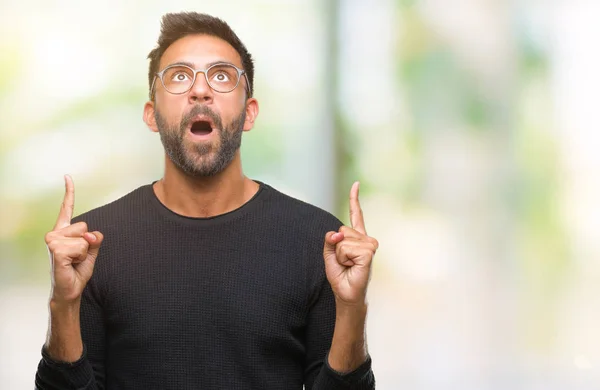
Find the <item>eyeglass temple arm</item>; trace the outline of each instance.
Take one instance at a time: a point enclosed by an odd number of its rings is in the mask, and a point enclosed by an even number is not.
[[[149,95],[150,100],[153,101],[154,95],[154,89],[156,80],[158,76],[158,74],[155,74],[150,88]]]

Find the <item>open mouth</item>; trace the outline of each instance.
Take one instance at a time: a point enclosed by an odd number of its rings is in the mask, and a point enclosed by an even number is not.
[[[198,135],[207,135],[211,133],[213,131],[212,126],[210,122],[205,120],[201,120],[193,122],[190,130],[193,134]]]

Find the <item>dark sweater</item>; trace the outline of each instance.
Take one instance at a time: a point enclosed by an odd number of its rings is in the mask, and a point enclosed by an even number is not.
[[[322,252],[325,232],[339,229],[341,222],[329,213],[283,194],[264,183],[260,183],[260,189],[252,199],[237,210],[211,218],[190,218],[173,213],[159,201],[150,185],[143,186],[118,200],[77,217],[72,222],[85,221],[91,231],[99,229],[105,236],[92,278],[84,290],[81,306],[81,325],[84,353],[80,360],[71,364],[52,361],[44,349],[35,380],[38,389],[302,389],[303,384],[309,389],[374,389],[374,379],[370,359],[352,373],[340,376],[327,365],[327,354],[331,344],[335,319],[335,304],[331,288],[325,276]]]

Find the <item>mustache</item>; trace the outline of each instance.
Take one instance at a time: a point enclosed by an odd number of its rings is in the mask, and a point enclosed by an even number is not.
[[[189,112],[184,115],[181,121],[181,128],[183,132],[188,126],[191,122],[193,118],[199,115],[203,115],[209,117],[213,123],[219,130],[223,130],[222,122],[220,116],[209,107],[205,105],[196,105],[189,110]]]

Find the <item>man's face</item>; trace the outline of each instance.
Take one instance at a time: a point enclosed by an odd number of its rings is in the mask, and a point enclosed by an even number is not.
[[[238,87],[227,93],[219,93],[210,88],[203,73],[198,73],[196,80],[190,91],[179,95],[168,93],[159,79],[155,80],[155,98],[153,116],[166,153],[171,161],[186,174],[195,177],[212,176],[220,172],[231,163],[239,149],[243,130],[251,130],[253,119],[247,121],[247,107],[246,80],[242,75]],[[159,65],[159,70],[176,63],[185,63],[194,69],[206,69],[210,64],[218,62],[229,63],[242,68],[241,59],[235,49],[226,42],[218,38],[206,35],[190,35],[176,41],[164,52]]]

